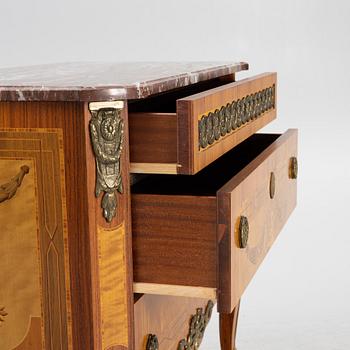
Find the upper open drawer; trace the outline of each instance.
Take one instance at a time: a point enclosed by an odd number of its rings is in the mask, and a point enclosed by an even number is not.
[[[218,86],[186,97],[176,98],[176,94],[159,96],[158,100],[154,100],[147,105],[148,101],[144,100],[140,108],[130,108],[129,118],[130,130],[130,144],[131,172],[138,173],[195,174],[266,125],[276,117],[276,73],[266,73],[251,78]]]

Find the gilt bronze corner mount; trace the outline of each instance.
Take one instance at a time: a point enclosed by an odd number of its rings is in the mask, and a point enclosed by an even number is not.
[[[124,101],[112,101],[110,102],[102,102],[90,103],[89,107],[92,117],[90,121],[90,133],[93,150],[96,158],[96,177],[95,196],[98,197],[103,193],[102,202],[103,215],[107,222],[111,222],[116,215],[117,209],[117,192],[121,194],[123,193],[122,177],[120,159],[123,148],[124,134],[124,120],[122,119],[121,112],[124,106]]]

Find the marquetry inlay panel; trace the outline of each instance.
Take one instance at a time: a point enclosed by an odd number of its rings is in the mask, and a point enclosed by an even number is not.
[[[10,179],[17,187],[14,195],[0,203],[0,251],[1,261],[0,270],[2,281],[0,291],[0,305],[7,313],[0,325],[0,350],[72,350],[71,335],[71,318],[70,314],[67,229],[65,201],[65,186],[62,136],[59,130],[33,129],[29,130],[15,129],[2,130],[0,132],[0,184],[9,184]],[[11,184],[5,188],[11,190]]]

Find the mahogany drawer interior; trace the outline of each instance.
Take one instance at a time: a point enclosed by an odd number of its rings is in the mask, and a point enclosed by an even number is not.
[[[217,159],[270,122],[276,117],[276,73],[266,73],[253,77],[235,82],[233,76],[187,87],[142,100],[130,101],[128,106],[129,114],[131,173],[180,174],[195,174]]]
[[[231,312],[289,216],[296,204],[296,180],[290,176],[291,162],[297,155],[297,130],[289,130],[284,135],[270,134],[255,134],[195,175],[150,175],[132,186],[132,220],[135,292],[145,293],[163,294],[212,298],[218,295],[218,305],[220,312]],[[242,217],[246,217],[249,224],[249,234],[248,243],[245,248],[240,248],[240,223]]]

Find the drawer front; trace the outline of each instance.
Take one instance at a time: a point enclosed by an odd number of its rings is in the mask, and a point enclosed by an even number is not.
[[[276,73],[267,73],[254,77],[236,82],[182,99],[177,101],[178,125],[178,158],[180,166],[179,172],[186,174],[195,174],[264,126],[276,117]]]
[[[205,326],[200,329],[191,326],[191,321],[194,315],[199,314],[201,319],[205,320],[204,325],[206,326],[210,320],[211,313],[213,308],[213,302],[207,299],[169,296],[149,295],[136,295],[137,300],[134,305],[135,325],[135,350],[187,349],[188,347],[187,340],[191,339],[195,336],[197,340],[205,334]],[[196,311],[200,308],[200,312]],[[192,338],[188,338],[191,334]]]
[[[141,113],[130,113],[130,134],[131,172],[142,173],[195,174],[246,139],[271,121],[276,117],[276,73],[266,73],[251,78],[233,82],[186,97],[177,99],[176,104],[176,113],[154,113],[149,111]]]
[[[253,161],[218,191],[218,222],[217,231],[219,256],[218,263],[219,267],[218,306],[219,311],[225,313],[231,312],[238,302],[242,294],[296,205],[297,184],[296,179],[296,165],[293,161],[297,155],[297,130],[289,130],[266,149]]]

